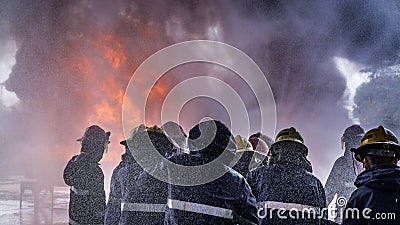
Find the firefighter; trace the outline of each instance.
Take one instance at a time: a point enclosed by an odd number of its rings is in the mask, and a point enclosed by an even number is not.
[[[246,177],[249,172],[257,168],[262,162],[266,157],[266,155],[264,155],[257,151],[253,150],[253,148],[250,142],[245,138],[239,135],[238,134],[235,138],[236,146],[237,144],[236,154],[238,154],[240,158],[233,168],[235,171],[239,172],[242,176]],[[263,142],[261,139],[260,144],[258,144],[259,148],[262,146]]]
[[[110,132],[106,132],[96,124],[87,128],[84,133],[83,137],[77,140],[81,142],[81,153],[73,157],[68,163],[64,171],[63,177],[66,184],[71,187],[70,190],[69,215],[69,224],[73,225],[78,224],[103,224],[104,220],[104,213],[106,202],[104,187],[104,175],[102,170],[99,166],[99,162],[102,158],[104,153],[108,148]]]
[[[252,134],[249,138],[249,140],[252,145],[254,150],[258,151],[264,154],[267,154],[269,150],[269,149],[274,142],[274,140],[270,137],[266,135],[259,132]],[[263,142],[267,147],[268,148],[263,148],[257,149],[258,144],[259,140],[262,140]]]
[[[394,133],[382,126],[367,131],[362,138],[358,148],[351,149],[355,154],[355,158],[363,164],[366,170],[359,174],[354,183],[357,188],[352,194],[348,202],[346,208],[342,225],[350,225],[354,224],[361,225],[373,225],[377,224],[382,225],[396,225],[400,224],[400,167],[396,166],[400,156],[400,146],[397,138]],[[358,215],[350,212],[358,211]]]
[[[271,146],[274,142],[274,140],[268,136],[259,132],[254,134],[253,134],[249,137],[249,141],[251,144],[254,150],[260,153],[261,158],[263,159],[261,165],[267,165],[268,163],[268,159],[267,155]]]
[[[233,166],[233,169],[239,173],[244,177],[246,177],[247,173],[251,170],[250,165],[251,164],[254,153],[254,151],[250,142],[249,142],[243,137],[239,135],[235,135],[235,142],[237,147],[235,152],[240,158],[238,162]]]
[[[228,224],[257,224],[258,220],[256,213],[256,204],[255,199],[245,179],[238,173],[221,162],[216,166],[215,170],[222,169],[226,170],[225,174],[218,178],[202,185],[184,186],[175,185],[171,183],[169,185],[167,208],[164,225],[209,224],[221,225]],[[225,125],[219,121],[213,120],[209,120],[200,123],[193,127],[189,133],[189,154],[180,154],[172,156],[170,160],[175,163],[186,166],[196,166],[200,169],[196,176],[207,176],[200,166],[210,163],[223,154],[227,154],[233,157],[236,149],[235,141],[231,133]],[[228,151],[224,152],[225,148]]]
[[[121,179],[127,175],[123,173],[127,171],[123,168],[129,167],[131,168],[130,172],[134,175],[130,177],[138,177],[141,172],[142,172],[142,168],[137,164],[132,155],[127,144],[127,142],[131,141],[135,135],[146,130],[146,126],[142,123],[141,125],[132,129],[127,139],[120,142],[125,148],[125,153],[121,157],[121,161],[113,171],[112,176],[110,182],[110,189],[109,198],[106,207],[104,225],[112,225],[119,224],[121,213],[121,205],[122,193],[124,189],[123,183],[127,183]]]
[[[170,141],[174,146],[174,153],[181,153],[183,152],[188,153],[187,142],[187,136],[184,131],[182,127],[178,124],[172,121],[168,121],[162,125],[162,129]]]
[[[356,174],[354,170],[354,158],[351,149],[357,147],[365,131],[358,125],[353,125],[346,128],[341,138],[341,143],[344,155],[336,160],[330,173],[325,184],[326,200],[328,204],[336,210],[334,211],[330,211],[328,216],[338,223],[342,223],[342,213],[344,209],[344,205],[336,204],[339,199],[346,199],[346,202],[350,197],[351,193],[356,189],[353,183],[356,178]]]
[[[135,184],[125,188],[125,192],[120,206],[122,210],[120,224],[124,224],[128,225],[133,224],[150,225],[159,224],[163,224],[168,194],[168,184],[152,176],[152,172],[162,166],[161,161],[156,163],[156,166],[152,168],[146,166],[135,180],[134,178]],[[166,158],[172,155],[174,149],[172,144],[161,129],[156,126],[148,127],[145,132],[138,133],[133,139],[128,141],[129,148],[133,151],[136,149],[139,153],[143,149],[153,146],[157,152]],[[146,156],[145,160],[152,161],[156,161],[157,159],[150,156]]]
[[[319,224],[319,220],[311,219],[321,217],[321,209],[326,206],[324,190],[320,181],[312,173],[312,168],[311,163],[307,160],[308,150],[301,135],[294,127],[290,128],[284,129],[277,134],[275,141],[268,153],[269,159],[268,165],[260,167],[250,173],[248,179],[252,180],[250,183],[258,204],[258,215],[262,220],[260,224],[284,224],[288,225],[293,224]],[[306,210],[306,215],[302,215],[302,210]]]
[[[271,146],[272,145],[274,141],[269,137],[258,132],[254,134],[249,137],[249,141],[251,144],[253,148],[253,150],[257,152],[257,166],[252,171],[252,173],[247,173],[245,177],[250,186],[252,187],[256,186],[256,181],[257,183],[256,177],[258,176],[257,174],[261,170],[254,170],[258,167],[268,165],[268,159],[267,155]]]

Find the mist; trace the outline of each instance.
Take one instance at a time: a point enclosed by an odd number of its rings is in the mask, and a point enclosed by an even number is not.
[[[335,159],[343,153],[340,148],[340,138],[345,128],[353,123],[344,107],[343,95],[346,89],[346,80],[335,64],[334,57],[341,57],[368,67],[373,67],[394,62],[399,55],[400,45],[400,9],[397,1],[233,1],[51,1],[0,1],[1,27],[0,42],[16,41],[15,63],[2,86],[8,91],[16,94],[19,100],[15,105],[0,108],[1,161],[0,167],[19,172],[38,168],[40,174],[48,168],[62,168],[68,159],[79,152],[80,144],[75,141],[89,124],[97,124],[112,132],[109,153],[104,157],[103,162],[117,162],[124,149],[117,143],[124,138],[121,125],[122,103],[126,86],[136,68],[150,55],[167,46],[187,40],[204,39],[224,42],[240,49],[250,56],[262,69],[272,89],[277,107],[277,130],[287,127],[294,126],[303,134],[316,175],[324,181]],[[218,77],[232,85],[246,103],[251,119],[251,133],[260,130],[257,101],[247,87],[228,71],[215,70],[215,66],[197,66],[169,72],[158,83],[158,89],[150,95],[149,108],[154,112],[147,122],[160,123],[158,107],[170,89],[179,82],[194,75],[203,74]],[[219,118],[226,123],[233,123],[219,105],[212,101],[199,100],[187,105],[182,112],[182,124],[187,132],[199,119],[207,116]]]

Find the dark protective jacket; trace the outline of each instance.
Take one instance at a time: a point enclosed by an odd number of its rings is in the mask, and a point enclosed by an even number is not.
[[[121,204],[121,215],[120,224],[124,224],[128,225],[133,224],[150,225],[159,224],[163,224],[168,193],[168,184],[155,178],[150,174],[154,171],[162,170],[162,164],[157,159],[147,155],[146,158],[141,159],[141,165],[150,165],[149,160],[156,163],[154,167],[149,167],[145,166],[146,170],[141,170],[140,174],[132,176],[132,168],[128,167],[122,170],[126,170],[124,181],[128,184],[124,186],[124,191]],[[135,136],[133,143],[129,147],[135,149],[139,152],[150,145],[153,145],[160,154],[164,156],[172,153],[173,146],[164,134],[153,132],[146,133],[141,133]]]
[[[396,225],[400,224],[400,167],[393,165],[375,165],[359,174],[354,184],[357,188],[352,194],[346,208],[346,212],[349,208],[354,209],[358,209],[360,215],[358,219],[350,213],[344,216],[343,225],[368,225]],[[365,212],[367,218],[364,218],[362,211],[367,208],[371,209]]]
[[[270,159],[269,165],[260,167],[249,173],[247,178],[251,187],[258,204],[258,216],[262,218],[262,224],[283,224],[287,225],[318,224],[324,224],[330,222],[317,219],[319,216],[322,217],[322,208],[326,207],[325,197],[325,193],[321,183],[311,172],[312,171],[311,164],[306,160],[305,155],[294,155],[302,151],[295,149],[290,150],[286,148],[295,148],[300,147],[289,143],[280,143],[279,146],[275,145],[272,149],[281,152],[277,155],[273,154]],[[305,213],[305,216],[290,216],[288,212],[292,209],[297,209],[301,213],[303,209],[311,211],[310,218],[317,218],[314,220],[308,218],[308,212]],[[282,217],[287,217],[287,219],[282,219],[278,217],[282,212]],[[273,149],[276,148],[285,148],[285,150]],[[280,212],[277,211],[282,208],[285,209]],[[293,215],[297,212],[293,210]],[[286,155],[288,153],[291,155]]]
[[[148,173],[144,171],[137,177],[135,188],[128,190],[127,196],[121,205],[122,211],[121,221],[120,224],[139,224],[144,225],[163,224],[165,212],[168,193],[168,184],[161,181],[155,178]]]
[[[104,187],[104,175],[97,161],[92,158],[89,154],[82,152],[82,153],[73,157],[68,163],[63,174],[65,183],[69,186],[71,186],[70,192],[69,213],[69,218],[70,224],[103,224],[104,220],[104,214],[106,202]]]
[[[106,208],[105,214],[105,218],[104,225],[114,225],[119,224],[121,213],[121,202],[123,189],[123,185],[122,178],[125,177],[123,173],[127,171],[122,169],[126,167],[129,164],[136,164],[133,157],[128,151],[121,156],[121,161],[113,171],[112,176],[110,182],[110,192],[109,197]],[[136,167],[139,171],[133,173],[138,174],[142,171],[140,167]]]
[[[169,184],[168,199],[164,225],[187,225],[206,224],[210,225],[241,224],[258,224],[258,219],[256,213],[257,209],[255,199],[247,182],[239,173],[223,165],[219,165],[228,171],[223,176],[215,180],[205,184],[193,186],[181,186]],[[204,156],[200,154],[180,154],[169,158],[172,162],[186,166],[197,166],[213,160],[204,159]],[[201,173],[197,175],[201,176]]]
[[[352,152],[351,154],[350,149],[345,149],[345,155],[340,157],[336,160],[328,177],[325,185],[326,201],[328,205],[334,198],[336,193],[338,199],[346,199],[348,202],[352,192],[357,188],[353,185],[356,178],[353,165]],[[342,221],[342,213],[346,205],[336,204],[336,222],[341,223]]]

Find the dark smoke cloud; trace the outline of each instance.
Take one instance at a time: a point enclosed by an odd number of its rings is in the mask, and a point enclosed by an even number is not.
[[[400,85],[399,67],[392,71],[382,71],[380,75],[371,79],[369,82],[365,83],[358,88],[354,100],[357,107],[355,108],[354,113],[359,119],[361,124],[367,128],[366,131],[381,125],[395,133],[397,137],[399,137],[400,131],[400,110],[398,102],[400,95],[399,87]],[[390,74],[390,72],[394,73],[396,74]]]
[[[1,16],[7,23],[1,34],[16,41],[18,49],[16,56],[16,61],[9,78],[5,83],[7,90],[15,92],[22,104],[11,112],[0,112],[1,120],[2,149],[3,163],[12,159],[13,164],[21,170],[29,170],[41,164],[60,164],[54,160],[68,157],[79,151],[79,144],[73,141],[81,135],[90,121],[111,130],[116,138],[122,138],[120,99],[113,98],[123,92],[133,72],[142,61],[154,52],[175,42],[194,39],[207,39],[206,32],[207,28],[206,24],[213,24],[214,16],[207,13],[205,3],[178,1],[173,2],[123,1],[116,2],[104,1],[40,1],[29,2],[21,1],[1,2]],[[91,119],[98,105],[104,102],[114,111],[104,120],[100,117]],[[119,58],[104,55],[110,50],[119,50]],[[118,139],[111,140],[118,152]],[[186,20],[194,15],[197,20]],[[23,160],[29,160],[30,163],[22,164]],[[113,63],[120,63],[117,69]]]
[[[114,109],[120,107],[117,99],[111,97],[124,90],[132,73],[142,61],[156,51],[171,44],[191,39],[209,39],[222,41],[231,44],[249,54],[263,70],[273,90],[277,104],[278,116],[278,127],[295,126],[304,133],[306,142],[310,147],[312,161],[318,163],[315,167],[316,175],[325,176],[329,169],[325,165],[333,162],[333,158],[340,154],[339,143],[341,133],[351,122],[342,106],[341,98],[346,87],[345,80],[336,67],[333,57],[339,56],[374,67],[391,60],[399,53],[400,43],[399,6],[396,1],[379,2],[375,1],[168,1],[43,1],[4,1],[0,2],[2,20],[8,23],[0,38],[13,38],[17,43],[16,63],[6,84],[7,89],[16,93],[21,100],[21,105],[12,112],[0,112],[1,123],[0,128],[2,137],[6,137],[2,152],[10,157],[22,153],[50,152],[61,155],[66,153],[57,152],[57,146],[76,147],[67,153],[68,157],[78,151],[79,145],[71,142],[81,135],[96,107],[107,96],[108,106]],[[121,65],[116,69],[104,55],[104,47],[118,49],[126,58],[121,58]],[[114,120],[97,122],[116,133],[121,132],[119,108]],[[252,95],[238,85],[253,117],[257,117],[256,104]],[[83,72],[87,67],[85,59],[94,66],[89,77]],[[207,115],[219,115],[214,110],[203,110],[196,113]],[[178,80],[180,76],[176,75],[166,85],[171,88]],[[102,80],[111,80],[114,85],[107,89]],[[252,132],[258,130],[257,122],[253,122]],[[227,82],[236,83],[234,78],[224,78]]]
[[[231,5],[229,12],[224,19],[225,31],[234,35],[226,35],[226,41],[244,49],[263,69],[272,87],[277,104],[278,116],[278,128],[295,126],[304,133],[306,143],[311,147],[311,158],[313,162],[318,162],[318,175],[326,173],[330,170],[322,165],[329,165],[340,152],[339,139],[344,129],[352,123],[343,108],[342,96],[346,88],[345,79],[337,69],[333,57],[337,56],[347,58],[352,61],[372,67],[395,62],[400,51],[400,12],[398,2],[394,1],[379,2],[373,1],[257,1],[247,1]]]

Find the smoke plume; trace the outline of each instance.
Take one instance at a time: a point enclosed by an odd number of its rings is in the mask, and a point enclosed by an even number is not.
[[[374,1],[181,1],[50,1],[41,0],[37,1],[4,1],[0,2],[1,18],[8,26],[1,26],[1,41],[13,39],[17,47],[16,60],[5,86],[8,91],[15,92],[21,102],[10,110],[0,110],[0,130],[3,160],[17,165],[28,158],[33,164],[37,160],[50,161],[65,160],[79,151],[79,143],[75,141],[89,124],[97,124],[112,132],[110,150],[106,160],[117,161],[123,149],[117,145],[123,139],[121,123],[121,109],[125,89],[135,69],[150,55],[162,48],[178,42],[196,39],[205,39],[221,41],[237,47],[254,59],[264,72],[272,88],[277,105],[278,129],[294,125],[303,134],[317,175],[321,177],[327,176],[329,169],[326,165],[333,163],[334,158],[341,154],[339,141],[342,133],[351,123],[343,106],[342,97],[346,88],[346,80],[336,67],[333,57],[341,57],[372,67],[393,61],[399,55],[400,41],[400,15],[399,4],[395,1],[378,2]],[[159,117],[157,110],[170,89],[180,81],[193,75],[184,69],[180,72],[171,71],[160,79],[150,96],[149,108],[153,113],[148,122],[159,123]],[[204,116],[227,118],[214,110],[219,107],[214,102],[199,101],[203,107],[190,107],[182,111],[192,114],[195,119],[183,114],[185,130],[189,129],[195,120]],[[237,84],[237,78],[215,73],[234,86],[245,101],[253,118],[251,132],[257,132],[259,128],[255,98],[244,85]]]

